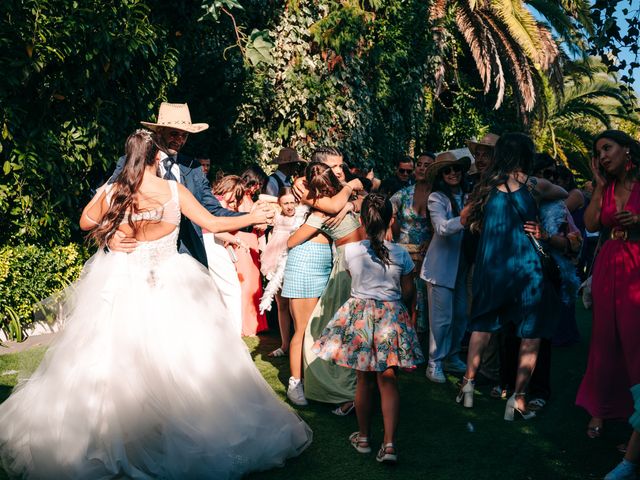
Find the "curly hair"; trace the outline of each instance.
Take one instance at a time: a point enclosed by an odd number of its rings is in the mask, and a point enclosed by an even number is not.
[[[159,148],[156,133],[143,129],[138,129],[128,137],[125,143],[125,163],[123,169],[115,180],[111,192],[111,198],[107,211],[101,220],[99,225],[88,234],[87,239],[97,244],[100,248],[104,247],[109,239],[121,225],[127,213],[135,214],[140,213],[136,196],[143,179],[144,172],[146,167],[154,164]],[[132,216],[128,215],[127,222],[132,231],[134,237],[138,230],[138,225],[132,220]]]
[[[525,134],[515,132],[502,135],[497,142],[494,151],[494,160],[487,171],[475,187],[468,201],[471,206],[471,210],[468,219],[471,231],[476,233],[481,232],[484,215],[484,210],[492,191],[498,186],[507,182],[510,174],[519,171],[528,175],[532,173],[535,151],[535,147],[531,138]]]
[[[393,208],[391,203],[385,195],[377,193],[370,193],[363,200],[361,211],[361,219],[372,249],[379,260],[385,265],[390,265],[389,251],[384,242],[385,235],[391,221],[393,214]]]

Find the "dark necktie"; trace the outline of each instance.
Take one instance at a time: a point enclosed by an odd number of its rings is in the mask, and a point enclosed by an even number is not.
[[[167,180],[177,180],[175,176],[172,171],[172,166],[176,163],[174,158],[172,157],[166,157],[166,158],[162,160],[164,168],[165,168],[165,173],[163,178]]]

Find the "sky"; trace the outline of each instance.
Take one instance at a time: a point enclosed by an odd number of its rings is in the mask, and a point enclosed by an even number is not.
[[[640,8],[640,2],[637,0],[623,0],[618,4],[617,13],[618,26],[620,25],[622,37],[626,32],[627,23],[624,19],[624,16],[622,10],[626,8],[631,12]],[[619,58],[627,61],[627,64],[635,60],[635,55],[627,48],[623,48]],[[640,95],[640,69],[636,69],[634,73],[635,82],[633,84],[636,93]],[[632,7],[632,1],[634,5]]]

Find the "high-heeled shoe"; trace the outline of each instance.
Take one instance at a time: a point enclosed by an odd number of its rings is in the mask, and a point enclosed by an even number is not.
[[[525,393],[514,393],[508,400],[506,406],[504,416],[504,420],[509,421],[513,421],[515,416],[515,412],[518,412],[524,420],[529,420],[535,417],[536,413],[532,411],[522,410],[518,409],[516,405],[516,397],[521,396],[525,396]]]
[[[463,377],[463,384],[456,398],[456,402],[459,403],[463,402],[463,406],[466,408],[471,408],[473,407],[475,380]]]

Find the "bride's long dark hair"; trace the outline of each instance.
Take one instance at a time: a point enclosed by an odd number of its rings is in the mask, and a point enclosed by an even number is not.
[[[468,219],[468,223],[472,232],[476,233],[481,232],[484,215],[484,209],[494,188],[507,182],[510,174],[520,170],[527,175],[532,173],[535,150],[534,144],[530,137],[522,133],[508,133],[501,136],[496,144],[491,165],[474,189],[467,203],[472,205]]]
[[[143,179],[144,171],[146,167],[155,163],[156,156],[159,149],[156,135],[148,130],[138,129],[128,137],[125,143],[125,165],[113,184],[111,192],[111,199],[109,203],[107,212],[103,215],[99,225],[90,232],[87,239],[95,243],[100,247],[104,247],[110,238],[120,226],[127,213],[139,213],[138,203],[135,195],[138,191]],[[132,231],[133,237],[137,233],[138,227],[132,220],[129,214],[127,222]]]

